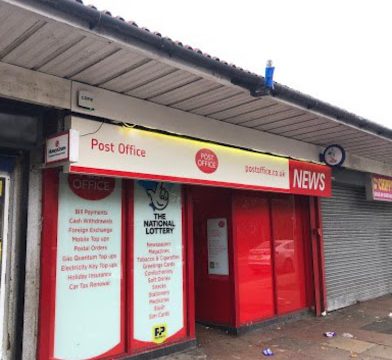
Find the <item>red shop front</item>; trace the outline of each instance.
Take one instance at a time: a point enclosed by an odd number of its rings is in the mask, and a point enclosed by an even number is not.
[[[78,162],[61,169],[49,169],[44,171],[43,225],[38,359],[106,359],[131,357],[154,351],[156,355],[193,345],[196,337],[195,325],[197,321],[236,330],[264,320],[314,307],[317,314],[323,310],[323,273],[318,202],[318,196],[330,196],[331,186],[330,169],[324,166],[187,139],[73,117],[70,127],[79,132],[80,154]]]
[[[312,235],[310,229],[316,227],[315,206],[314,199],[308,197],[274,193],[241,191],[225,189],[213,189],[195,188],[192,192],[193,197],[194,225],[195,297],[196,320],[204,324],[221,326],[233,333],[237,333],[253,324],[287,314],[312,309],[320,313],[322,305],[320,297],[316,305],[315,290],[321,295],[320,288],[323,284],[315,277],[314,266],[321,267],[316,238],[312,248]],[[223,238],[228,249],[222,261],[222,255],[218,255],[214,261],[215,243],[214,237]],[[217,271],[217,267],[223,263],[224,270]],[[222,222],[214,228],[214,221]],[[312,250],[315,252],[314,264]]]

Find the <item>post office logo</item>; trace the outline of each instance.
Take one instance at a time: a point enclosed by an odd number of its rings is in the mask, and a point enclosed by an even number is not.
[[[200,171],[205,172],[203,173],[209,174],[214,173],[218,168],[219,163],[217,155],[211,150],[209,149],[203,148],[198,151],[195,156],[195,160],[196,164]]]
[[[74,174],[69,174],[68,178],[68,182],[69,186],[73,193],[83,199],[96,201],[104,199],[110,195],[111,195],[114,190],[115,186],[115,179],[106,177],[84,175]]]

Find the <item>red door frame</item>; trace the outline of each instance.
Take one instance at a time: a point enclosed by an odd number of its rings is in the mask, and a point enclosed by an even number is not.
[[[240,303],[239,299],[240,295],[239,282],[238,257],[236,254],[238,254],[237,238],[236,233],[236,228],[234,219],[232,219],[231,223],[232,242],[232,246],[230,250],[235,254],[232,256],[233,270],[232,275],[233,273],[232,290],[234,299],[233,303],[234,317],[234,325],[237,329],[241,326],[240,315]],[[231,210],[232,218],[235,213],[234,199],[231,193]]]
[[[321,204],[320,198],[314,197],[309,197],[310,211],[311,235],[312,254],[313,270],[313,278],[315,294],[315,312],[317,316],[321,316],[322,313],[326,311],[326,295],[325,272],[324,242],[323,240]]]
[[[37,354],[37,358],[41,360],[49,359],[53,356],[54,342],[54,329],[55,307],[55,286],[53,285],[56,281],[56,260],[57,248],[53,244],[52,237],[57,235],[58,205],[58,197],[59,181],[58,170],[51,169],[43,172],[43,180],[42,184],[43,198],[42,212],[44,218],[41,237],[40,276],[39,316],[39,330]],[[45,214],[52,214],[46,217]]]
[[[187,309],[188,333],[188,337],[192,339],[196,337],[196,333],[195,306],[194,262],[193,228],[193,207],[192,192],[190,187],[183,185],[183,192],[185,208],[185,215],[183,218],[185,219],[186,239],[186,259],[187,263],[186,270],[186,278],[188,282],[188,286],[184,289],[187,293],[188,304]]]
[[[237,322],[236,315],[235,290],[235,275],[234,273],[236,257],[233,257],[234,252],[233,230],[232,221],[233,217],[232,212],[232,191],[225,188],[216,189],[197,186],[189,186],[189,192],[192,196],[189,200],[189,206],[193,208],[193,199],[197,203],[203,198],[202,204],[194,207],[191,219],[200,231],[196,236],[193,245],[196,258],[194,258],[195,266],[194,281],[195,285],[193,293],[195,304],[195,321],[208,324],[218,324],[225,327],[235,328]],[[227,219],[228,274],[222,275],[210,274],[208,270],[208,250],[207,221],[211,218],[219,218],[223,217]],[[203,305],[197,304],[196,297],[202,301]],[[203,253],[197,254],[198,249],[203,249]],[[194,234],[193,227],[189,227],[189,231]],[[196,312],[201,309],[205,309],[199,313]],[[224,206],[220,201],[225,201]]]
[[[313,274],[312,285],[313,284],[315,312],[316,316],[320,316],[326,309],[326,295],[325,272],[325,264],[322,220],[321,199],[318,197],[308,197],[310,224],[311,254],[312,254],[311,258]],[[276,274],[275,270],[273,272],[274,281],[275,303],[275,310],[277,310],[277,303]],[[275,254],[272,252],[273,265],[275,269]],[[272,235],[272,247],[274,242],[274,238]],[[272,221],[272,215],[271,217],[271,223]]]

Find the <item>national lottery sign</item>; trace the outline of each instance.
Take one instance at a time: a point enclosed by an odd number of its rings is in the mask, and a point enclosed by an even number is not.
[[[331,195],[331,169],[326,166],[279,157],[190,139],[143,130],[135,129],[73,117],[71,123],[72,128],[78,131],[80,135],[80,152],[78,161],[70,165],[69,171],[75,173],[154,180],[256,190],[261,190],[327,197]]]
[[[184,280],[183,268],[182,217],[182,208],[181,185],[172,183],[166,183],[150,181],[135,181],[134,188],[134,213],[133,276],[133,311],[134,327],[133,336],[134,344],[138,347],[148,344],[160,344],[181,333],[185,337],[183,284]]]

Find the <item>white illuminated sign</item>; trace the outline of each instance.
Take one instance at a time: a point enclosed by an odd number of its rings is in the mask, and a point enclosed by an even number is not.
[[[72,129],[70,130],[50,137],[46,140],[45,163],[49,165],[52,164],[63,163],[70,162],[70,163],[79,161],[79,131]]]

